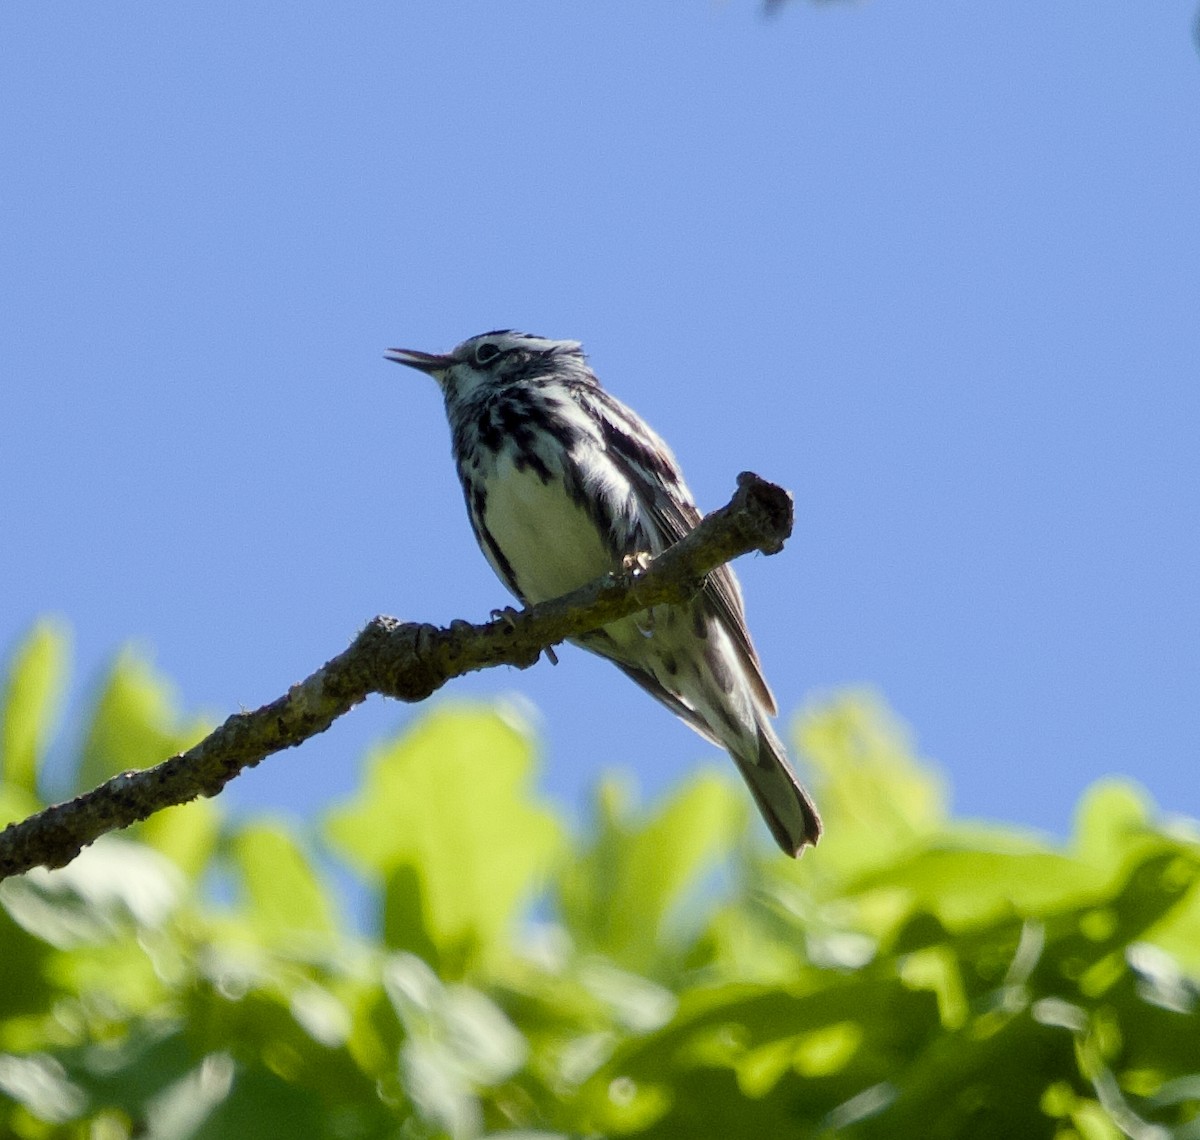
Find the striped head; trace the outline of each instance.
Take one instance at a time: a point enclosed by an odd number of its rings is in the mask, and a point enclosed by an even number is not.
[[[385,354],[387,359],[425,372],[433,377],[442,389],[449,406],[467,403],[513,386],[558,381],[598,384],[587,365],[580,342],[572,340],[554,340],[512,330],[496,330],[471,337],[446,354],[432,354],[416,350],[392,349]]]

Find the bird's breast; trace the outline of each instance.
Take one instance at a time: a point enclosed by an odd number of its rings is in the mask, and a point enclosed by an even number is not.
[[[507,562],[521,594],[531,604],[558,597],[615,568],[618,560],[590,515],[571,495],[557,465],[540,469],[527,465],[518,467],[509,456],[501,454],[482,481],[483,495],[471,503],[476,525],[485,529]]]

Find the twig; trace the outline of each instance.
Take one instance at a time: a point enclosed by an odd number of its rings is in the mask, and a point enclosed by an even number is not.
[[[704,518],[693,532],[634,574],[608,574],[565,596],[480,625],[455,620],[448,629],[381,616],[372,619],[347,649],[278,699],[254,711],[234,714],[196,746],[151,768],[121,773],[94,789],[9,826],[0,835],[0,880],[38,866],[63,867],[98,836],[144,819],[162,808],[217,794],[240,771],[285,748],[292,747],[325,730],[338,717],[374,692],[412,702],[425,699],[451,678],[500,664],[529,668],[548,647],[652,606],[684,602],[700,587],[706,575],[720,565],[751,550],[776,554],[792,531],[792,501],[786,490],[743,472],[731,503]]]

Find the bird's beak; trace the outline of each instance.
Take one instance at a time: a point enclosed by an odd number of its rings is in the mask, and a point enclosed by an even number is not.
[[[385,358],[391,361],[411,367],[430,374],[435,374],[451,367],[454,362],[452,356],[433,354],[412,350],[394,348],[386,351]]]

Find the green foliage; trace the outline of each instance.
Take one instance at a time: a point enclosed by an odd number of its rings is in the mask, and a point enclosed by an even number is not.
[[[368,756],[361,792],[331,812],[319,834],[275,820],[226,821],[212,802],[170,810],[125,835],[104,838],[64,870],[27,875],[0,885],[0,1135],[27,1138],[423,1137],[624,1135],[654,1137],[1200,1137],[1200,841],[1193,823],[1160,820],[1142,791],[1109,779],[1084,795],[1069,844],[950,817],[942,784],[875,699],[848,694],[804,714],[796,731],[827,815],[828,839],[797,864],[766,848],[738,787],[705,771],[652,809],[639,811],[624,783],[604,782],[588,836],[572,836],[534,790],[535,747],[528,731],[503,709],[444,705]],[[176,751],[200,730],[175,712],[164,683],[131,654],[119,657],[82,729],[81,770],[96,777]],[[5,768],[0,804],[34,808],[63,673],[62,634],[40,628],[14,654],[2,709]],[[373,892],[364,935],[347,929],[328,873],[343,858]]]
[[[130,648],[119,654],[102,686],[93,711],[78,762],[75,791],[85,790],[124,770],[146,767],[190,747],[204,737],[213,726],[199,717],[185,724],[177,714],[171,687]]]
[[[38,773],[44,756],[46,741],[53,732],[66,669],[67,635],[63,629],[51,621],[38,622],[13,654],[0,702],[0,765],[6,789],[11,793],[36,794]]]
[[[424,718],[411,732],[369,754],[362,791],[348,804],[331,813],[325,830],[334,848],[384,885],[384,940],[390,948],[416,950],[454,976],[505,951],[519,907],[532,896],[539,877],[560,846],[560,827],[550,810],[536,802],[529,784],[535,767],[530,736],[511,711],[448,706]]]

